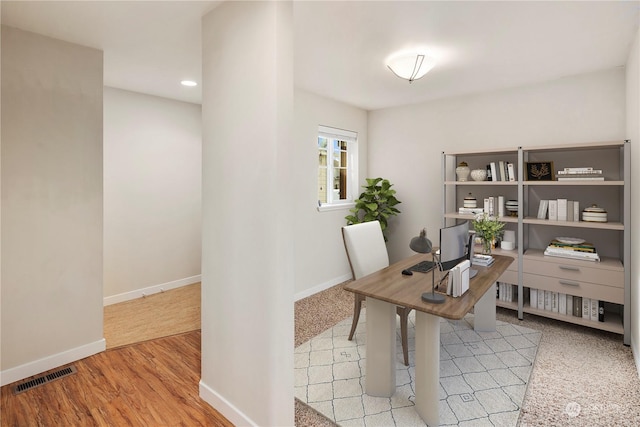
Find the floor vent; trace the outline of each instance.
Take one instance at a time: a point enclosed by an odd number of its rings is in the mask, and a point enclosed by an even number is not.
[[[44,375],[28,380],[24,381],[20,383],[14,387],[14,395],[21,393],[55,380],[71,375],[77,372],[76,367],[72,365],[67,367],[66,367]]]

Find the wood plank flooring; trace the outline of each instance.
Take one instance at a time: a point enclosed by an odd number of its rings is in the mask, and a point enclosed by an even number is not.
[[[199,330],[109,350],[76,362],[77,373],[13,396],[12,385],[1,387],[0,423],[1,427],[10,426],[112,426],[116,427],[129,426],[233,426],[230,422],[199,397],[198,386],[201,369],[201,335]]]
[[[104,307],[104,333],[107,349],[134,343],[200,329],[201,325],[201,306],[200,302],[201,290],[201,283],[193,284],[140,298]]]

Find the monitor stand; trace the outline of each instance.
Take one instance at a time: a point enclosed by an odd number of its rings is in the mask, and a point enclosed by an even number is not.
[[[473,268],[469,269],[469,279],[471,279],[477,275],[478,271],[477,269],[471,269]]]

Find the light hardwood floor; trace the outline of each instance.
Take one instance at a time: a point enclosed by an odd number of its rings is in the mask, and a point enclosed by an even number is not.
[[[104,335],[108,349],[134,343],[200,329],[201,313],[201,283],[190,285],[116,304],[104,306]]]
[[[43,426],[145,426],[231,426],[231,423],[199,397],[198,385],[201,374],[200,283],[106,307],[104,332],[107,343],[107,351],[73,363],[77,369],[77,373],[13,396],[13,383],[1,388],[0,425],[22,427]]]
[[[13,396],[11,384],[1,388],[1,426],[7,426],[146,426],[233,426],[230,422],[198,396],[198,384],[200,377],[200,331],[194,331],[109,350],[76,362],[77,373]]]

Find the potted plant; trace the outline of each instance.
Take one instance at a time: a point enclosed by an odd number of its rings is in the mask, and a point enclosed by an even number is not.
[[[496,217],[490,216],[485,212],[483,213],[477,214],[472,222],[473,227],[476,233],[476,236],[481,238],[482,242],[482,253],[487,255],[491,254],[491,249],[495,244],[495,240],[503,234],[503,230],[506,223],[499,221]]]
[[[396,215],[401,212],[395,206],[401,202],[395,197],[396,191],[392,189],[392,184],[387,179],[379,178],[366,178],[367,185],[362,187],[365,189],[355,201],[355,207],[349,210],[352,214],[345,217],[348,225],[372,221],[379,221],[386,242],[388,238],[384,234],[388,224],[388,218]]]

